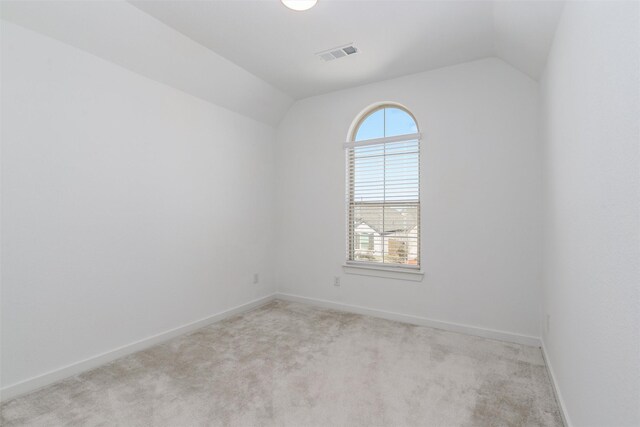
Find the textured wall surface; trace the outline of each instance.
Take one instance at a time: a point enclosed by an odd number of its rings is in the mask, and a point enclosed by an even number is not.
[[[576,426],[640,426],[640,132],[639,128],[640,106],[640,11],[638,2],[568,2],[557,32],[542,85],[544,126],[545,204],[545,274],[542,318],[549,316],[548,329],[544,331],[543,339],[570,422]]]
[[[273,239],[273,128],[180,92],[74,48],[9,23],[2,22],[2,376],[3,388],[217,313],[273,292],[272,258],[269,246]],[[260,283],[253,284],[253,273],[260,273]]]

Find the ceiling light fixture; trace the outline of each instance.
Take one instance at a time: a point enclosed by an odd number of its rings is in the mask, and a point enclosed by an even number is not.
[[[304,11],[310,9],[317,4],[317,0],[281,0],[282,4],[288,8],[297,11]]]

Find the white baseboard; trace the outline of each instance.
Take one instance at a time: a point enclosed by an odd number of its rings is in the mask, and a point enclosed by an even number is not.
[[[313,298],[305,297],[283,293],[276,293],[275,298],[290,301],[304,303],[321,307],[334,309],[353,313],[366,315],[396,321],[424,326],[497,340],[537,347],[541,347],[541,340],[537,337],[490,329],[467,325],[435,320],[417,316],[385,311],[376,309]]]
[[[553,368],[550,362],[544,341],[541,337],[541,347],[543,356],[547,370],[552,386],[555,396],[557,402],[563,419],[564,427],[573,427],[569,417],[563,398],[557,383]]]
[[[252,310],[275,299],[275,294],[271,294],[202,319],[152,336],[98,355],[63,367],[9,386],[0,389],[0,401],[5,401],[36,390],[64,379],[87,371],[122,357],[150,347],[176,337],[196,330],[235,315]]]

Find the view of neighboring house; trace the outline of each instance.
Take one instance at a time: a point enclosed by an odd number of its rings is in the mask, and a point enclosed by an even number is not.
[[[355,210],[354,225],[355,238],[353,243],[354,259],[363,261],[412,265],[418,265],[418,220],[416,207],[410,206],[386,207],[361,205]]]

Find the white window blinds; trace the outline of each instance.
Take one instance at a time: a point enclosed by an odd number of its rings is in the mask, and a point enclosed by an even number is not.
[[[357,130],[354,141],[345,143],[347,154],[348,250],[348,262],[382,264],[390,266],[419,268],[420,255],[420,137],[414,120],[407,112],[394,107],[376,109],[362,120]]]

